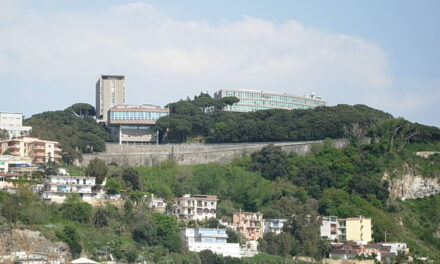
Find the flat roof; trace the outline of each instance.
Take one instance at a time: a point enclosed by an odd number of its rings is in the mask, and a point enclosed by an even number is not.
[[[294,97],[298,97],[306,99],[312,99],[320,101],[325,101],[322,97],[318,96],[313,96],[301,95],[297,95],[285,93],[270,92],[266,92],[262,90],[241,89],[222,89],[218,92],[223,91],[244,92],[248,92],[264,94],[273,95],[278,95]]]

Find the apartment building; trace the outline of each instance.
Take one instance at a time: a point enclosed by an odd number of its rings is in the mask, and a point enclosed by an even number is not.
[[[108,112],[111,107],[121,104],[125,104],[125,84],[126,78],[122,75],[101,75],[98,80],[96,84],[96,114],[97,120],[103,122],[107,122],[108,118]]]
[[[302,96],[269,92],[254,90],[238,90],[222,89],[214,94],[214,98],[219,99],[226,97],[237,97],[240,101],[233,105],[224,109],[225,111],[244,112],[248,112],[260,110],[275,109],[284,109],[288,110],[297,109],[308,109],[326,105],[326,101],[324,99],[313,94],[308,96]]]
[[[21,113],[12,113],[0,112],[0,130],[3,129],[7,131],[9,135],[9,139],[29,135],[30,131],[31,131],[32,127],[28,126],[24,126],[22,125],[24,117],[25,116]]]
[[[157,133],[153,128],[157,120],[161,117],[169,115],[169,109],[157,106],[144,104],[145,105],[117,105],[110,108],[108,112],[108,117],[107,124],[109,127],[111,132],[120,144],[145,144],[157,142],[158,138]]]
[[[5,153],[9,153],[10,155],[22,157],[31,157],[34,164],[42,164],[51,161],[59,162],[61,159],[61,153],[62,151],[58,142],[52,141],[41,140],[35,137],[24,137],[2,141],[0,141],[0,155],[4,155]]]
[[[285,224],[287,221],[287,219],[280,219],[276,218],[278,219],[265,219],[264,226],[264,231],[265,235],[267,233],[273,232],[271,233],[280,234],[282,231],[283,233],[283,228]]]
[[[263,213],[247,212],[237,212],[233,214],[233,218],[232,225],[235,227],[236,231],[240,232],[246,240],[256,241],[257,240],[264,235],[265,220],[263,218]]]
[[[43,200],[53,202],[60,203],[64,202],[67,194],[79,194],[82,199],[86,201],[91,199],[94,195],[92,189],[95,185],[95,177],[81,176],[65,176],[53,175],[46,177],[44,183],[44,187],[42,196]]]
[[[335,216],[322,216],[322,221],[320,229],[321,237],[329,239],[334,242],[357,241],[368,242],[372,242],[372,231],[371,218],[367,218],[362,216],[345,218],[338,218]]]
[[[184,220],[197,220],[201,221],[216,217],[216,208],[218,199],[217,196],[205,195],[196,195],[186,194],[182,197],[176,198],[173,210],[173,214],[178,218]]]
[[[341,219],[338,219],[338,241],[359,241],[372,242],[372,231],[371,218],[366,218],[362,216],[357,217],[353,217]]]
[[[227,256],[235,257],[239,258],[243,256],[239,243],[227,243],[228,236],[225,229],[205,228],[185,228],[181,230],[181,236],[188,251],[195,252],[199,252],[205,250],[210,250],[215,253],[220,255]]]
[[[328,239],[334,242],[338,241],[338,218],[335,216],[323,216],[322,218],[322,222],[320,228],[320,233],[322,238],[324,239]]]

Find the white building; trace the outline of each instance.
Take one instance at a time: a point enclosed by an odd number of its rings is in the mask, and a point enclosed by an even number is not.
[[[0,129],[6,129],[9,135],[9,139],[24,136],[29,134],[32,128],[33,127],[27,126],[23,126],[22,124],[24,116],[23,114],[19,113],[10,113],[0,112]]]
[[[226,233],[226,229],[202,228],[186,228],[181,230],[181,236],[187,249],[192,252],[199,252],[205,250],[210,250],[215,253],[220,255],[227,256],[235,257],[239,258],[243,256],[249,256],[249,252],[245,249],[241,249],[239,243],[227,243],[228,236]]]
[[[271,232],[276,234],[280,234],[283,230],[283,228],[284,226],[287,221],[286,219],[265,219],[264,225],[265,225],[264,229],[264,233],[269,233]]]
[[[148,208],[155,212],[164,213],[165,213],[166,209],[167,203],[164,202],[164,199],[152,196],[148,204]]]
[[[398,255],[398,253],[402,253],[407,254],[409,253],[409,248],[408,248],[406,243],[396,242],[390,242],[388,243],[381,243],[381,245],[386,247],[390,247],[390,253],[395,254],[393,255]]]
[[[74,193],[79,194],[82,199],[87,201],[93,198],[93,194],[92,189],[95,185],[95,177],[79,176],[48,176],[45,180],[44,185],[44,189],[42,198],[47,201],[61,203],[65,200],[67,194],[72,194]]]
[[[332,241],[337,241],[338,239],[338,218],[335,216],[323,216],[322,218],[322,222],[320,228],[320,233],[322,238],[326,238],[331,240]]]
[[[0,173],[9,173],[32,172],[36,171],[39,167],[32,165],[32,158],[28,157],[24,157],[8,155],[0,155]]]
[[[182,197],[176,198],[176,202],[173,210],[173,214],[180,219],[189,220],[197,220],[201,221],[216,217],[216,207],[218,199],[217,196],[203,195],[196,195],[186,194]]]

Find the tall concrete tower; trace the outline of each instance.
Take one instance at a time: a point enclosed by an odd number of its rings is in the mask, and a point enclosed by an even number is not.
[[[113,106],[121,104],[125,104],[125,75],[101,75],[98,80],[96,84],[96,116],[98,121],[104,122],[108,123],[108,110]]]

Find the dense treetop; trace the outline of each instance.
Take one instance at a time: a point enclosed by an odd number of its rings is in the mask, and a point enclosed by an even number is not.
[[[95,111],[92,105],[86,104],[75,104],[62,111],[49,111],[34,115],[24,121],[24,125],[32,126],[31,136],[35,136],[42,139],[58,141],[61,145],[63,151],[62,156],[65,162],[70,163],[75,159],[81,157],[81,153],[87,153],[105,150],[105,141],[113,141],[113,137],[107,132],[105,128],[98,124],[94,118]]]

